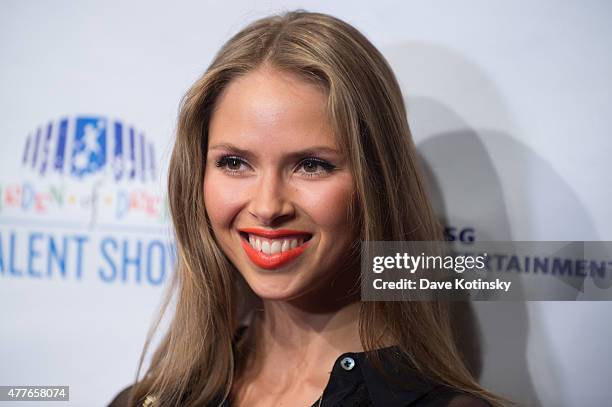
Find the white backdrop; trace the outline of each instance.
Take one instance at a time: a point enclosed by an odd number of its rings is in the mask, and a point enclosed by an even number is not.
[[[118,390],[132,381],[143,340],[159,305],[173,256],[163,201],[165,174],[179,100],[192,82],[202,73],[221,44],[250,21],[270,13],[299,7],[334,14],[359,28],[387,56],[403,87],[415,140],[424,162],[438,211],[455,230],[473,229],[478,240],[612,240],[610,171],[607,162],[612,153],[608,121],[612,114],[612,26],[612,5],[605,1],[562,2],[544,1],[333,2],[270,1],[256,7],[247,1],[225,2],[131,2],[3,1],[0,5],[0,138],[0,385],[70,385],[73,406],[106,405]],[[481,380],[486,386],[526,404],[549,406],[609,405],[611,399],[609,341],[612,336],[612,304],[605,302],[478,303],[475,308],[481,348]]]

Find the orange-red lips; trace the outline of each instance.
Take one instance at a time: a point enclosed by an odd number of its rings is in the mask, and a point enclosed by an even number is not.
[[[309,240],[313,235],[303,231],[284,229],[270,230],[255,228],[244,228],[239,230],[241,233],[241,243],[247,255],[252,262],[259,267],[270,270],[275,269],[287,264],[300,256],[309,245]],[[283,250],[273,254],[264,253],[264,250],[270,252],[274,246],[278,250]],[[251,237],[251,243],[249,243],[249,234]]]

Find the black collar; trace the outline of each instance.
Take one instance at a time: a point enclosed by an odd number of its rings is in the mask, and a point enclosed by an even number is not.
[[[391,380],[384,376],[374,365],[371,359],[366,352],[350,352],[344,353],[337,358],[333,366],[329,381],[324,393],[321,405],[323,407],[339,405],[346,405],[344,400],[349,397],[368,397],[374,406],[404,407],[425,396],[438,385],[427,379],[412,368],[396,346],[392,346],[375,351],[380,355],[382,367],[385,373],[391,376]]]

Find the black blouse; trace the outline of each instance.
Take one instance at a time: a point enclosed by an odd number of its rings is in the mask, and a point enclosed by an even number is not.
[[[391,363],[391,359],[399,357],[399,353],[396,347],[380,349],[381,359],[384,370],[392,376],[397,382],[389,380],[380,373],[366,357],[364,352],[348,352],[339,356],[334,363],[328,383],[323,393],[320,407],[426,407],[442,406],[465,407],[480,407],[491,406],[485,401],[473,396],[461,393],[445,386],[436,384],[426,379],[415,371],[405,369],[397,370]],[[227,402],[222,407],[230,407],[231,403]],[[318,399],[312,407],[320,405]]]
[[[373,365],[364,352],[350,352],[344,353],[337,358],[334,364],[326,387],[319,407],[439,407],[445,406],[452,407],[491,407],[489,403],[484,400],[468,394],[462,393],[446,386],[432,382],[414,370],[406,368],[400,369],[396,368],[397,364],[392,362],[402,357],[396,346],[379,349],[383,370],[396,380],[390,380],[381,374]],[[108,407],[127,407],[128,387],[115,397]],[[221,407],[232,407],[231,400],[226,400]],[[240,329],[237,333],[237,338],[243,333],[245,329]],[[319,399],[311,406],[318,407]]]
[[[321,401],[320,407],[437,407],[445,406],[458,407],[486,407],[491,405],[487,402],[474,396],[459,392],[448,387],[431,382],[415,371],[407,369],[398,369],[394,367],[393,360],[401,357],[396,347],[390,347],[379,350],[383,369],[392,379],[385,377],[366,356],[365,352],[350,352],[344,353],[337,358],[326,386]],[[231,401],[226,401],[222,407],[231,407]],[[319,399],[311,406],[319,407]]]

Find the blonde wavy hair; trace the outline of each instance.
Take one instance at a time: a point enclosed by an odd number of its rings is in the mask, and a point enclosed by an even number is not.
[[[426,195],[399,85],[389,65],[381,53],[354,27],[329,15],[298,10],[257,20],[236,34],[221,48],[204,74],[188,91],[181,103],[176,138],[169,168],[168,188],[170,208],[177,245],[177,263],[160,316],[150,331],[141,356],[136,381],[131,392],[130,405],[154,396],[159,405],[197,406],[221,404],[228,396],[240,370],[233,338],[240,322],[249,310],[243,300],[248,289],[215,241],[205,209],[203,183],[206,161],[208,126],[217,97],[232,80],[265,64],[297,75],[323,88],[327,96],[327,112],[339,145],[346,154],[356,186],[356,204],[351,207],[360,239],[366,241],[398,240],[425,241],[442,240],[442,230]],[[482,388],[468,371],[453,338],[447,302],[361,302],[359,328],[362,345],[366,351],[374,351],[384,345],[375,327],[384,326],[413,367],[432,380],[499,405],[504,400]],[[173,318],[142,379],[138,379],[147,349],[173,294],[177,295]]]

